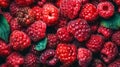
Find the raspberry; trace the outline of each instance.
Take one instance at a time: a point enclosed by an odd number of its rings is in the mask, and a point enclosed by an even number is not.
[[[72,44],[73,45],[65,44],[60,43],[60,45],[59,43],[56,50],[56,54],[58,58],[59,58],[61,62],[65,64],[69,64],[73,63],[76,59],[77,53],[76,54],[77,50],[76,47]]]
[[[62,0],[57,0],[56,5],[58,7],[60,7]]]
[[[92,34],[93,33],[95,33],[98,29],[98,24],[94,24],[96,25],[91,25]]]
[[[89,0],[80,0],[80,1],[82,4],[83,5],[89,2]]]
[[[120,0],[113,0],[116,4],[120,6]]]
[[[57,20],[58,20],[59,14],[58,8],[51,4],[45,4],[43,7],[42,15],[43,14],[42,20],[49,26],[55,25]]]
[[[4,7],[5,8],[9,6],[9,0],[0,0],[0,7]]]
[[[104,45],[104,46],[101,51],[101,57],[104,61],[104,62],[108,63],[112,62],[115,58],[118,52],[117,46],[112,42],[106,42]]]
[[[100,60],[99,59],[95,59],[93,63],[92,62],[92,67],[106,67],[104,63]]]
[[[112,15],[113,17],[114,11],[114,7],[112,3],[110,2],[102,2],[100,3],[99,3],[97,7],[99,15],[104,18],[107,19],[111,17]]]
[[[81,42],[85,41],[85,39],[86,41],[90,34],[90,28],[87,22],[83,19],[75,19],[77,20],[73,20],[69,22],[68,27],[68,31],[73,34],[76,39]]]
[[[81,11],[80,16],[82,18],[83,18],[88,21],[92,21],[96,20],[98,16],[98,12],[96,6],[92,4],[88,3],[84,5]]]
[[[20,6],[28,6],[32,4],[33,2],[34,4],[34,0],[15,0],[16,4]]]
[[[36,42],[36,41],[40,41],[39,40],[44,38],[45,36],[46,28],[46,24],[42,21],[38,21],[34,22],[31,26],[28,27],[27,31],[28,35],[32,40]]]
[[[69,18],[72,19],[76,18],[78,15],[79,10],[80,12],[81,4],[79,0],[62,0],[61,4],[60,5],[60,10],[62,15],[64,15],[64,16]]]
[[[46,0],[39,0],[38,3],[38,4],[40,7],[44,5],[46,2]]]
[[[92,52],[89,50],[85,48],[78,48],[78,52],[77,57],[79,64],[81,67],[87,67],[89,63],[92,59]]]
[[[99,52],[102,48],[104,41],[103,37],[100,35],[91,35],[90,39],[89,40],[86,45],[88,49],[89,49],[94,52]]]
[[[58,20],[58,24],[56,26],[57,29],[63,27],[67,26],[67,19],[63,18],[61,18]]]
[[[8,67],[7,63],[3,63],[5,64],[0,65],[0,67]]]
[[[120,65],[120,59],[118,59],[108,65],[108,67],[119,67]]]
[[[29,47],[31,43],[30,39],[25,33],[21,31],[16,30],[12,32],[10,36],[10,43],[12,46],[14,50],[20,50],[21,51]]]
[[[67,27],[61,27],[63,28],[59,28],[57,31],[57,35],[61,42],[68,42],[72,41],[73,38],[71,34],[68,32]]]
[[[44,51],[40,57],[40,61],[42,64],[46,64],[54,66],[58,61],[58,60],[55,55],[55,50],[51,49],[46,50],[45,53]],[[49,60],[50,58],[51,60]],[[51,58],[52,58],[53,59],[51,59]]]
[[[40,53],[39,51],[35,50],[35,45],[32,45],[30,49],[30,52],[33,53],[33,54],[38,56]]]
[[[118,8],[118,12],[120,13],[120,5]]]
[[[24,61],[24,67],[38,67],[38,63],[37,58],[34,54],[30,53],[26,55]]]
[[[9,12],[5,12],[4,14],[3,12],[3,15],[6,19],[9,24],[12,18],[11,14]]]
[[[119,47],[120,45],[120,31],[115,32],[112,36],[112,41],[115,42]]]
[[[20,67],[20,64],[21,66],[24,62],[24,58],[19,54],[20,53],[14,52],[8,56],[6,60],[6,61],[8,65],[8,66],[15,67]]]

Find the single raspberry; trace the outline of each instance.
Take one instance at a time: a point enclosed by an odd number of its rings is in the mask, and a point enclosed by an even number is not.
[[[120,59],[118,59],[108,65],[108,67],[119,67],[120,65]]]
[[[78,52],[77,57],[79,64],[81,67],[87,67],[90,62],[92,59],[92,52],[89,50],[85,48],[78,48]]]
[[[89,40],[86,45],[88,49],[89,49],[94,52],[99,52],[102,48],[104,41],[103,37],[100,35],[91,35],[90,39]]]
[[[16,30],[12,32],[10,36],[10,43],[12,46],[14,50],[20,50],[21,51],[29,47],[31,43],[30,39],[25,33],[21,31]]]
[[[107,19],[114,15],[114,5],[110,2],[106,2],[108,1],[104,2],[100,2],[97,7],[99,15],[104,18]]]
[[[24,63],[23,67],[38,67],[38,60],[37,56],[33,55],[35,54],[30,53],[26,55],[24,59]]]
[[[68,27],[68,31],[73,34],[76,39],[81,42],[85,41],[89,36],[90,34],[90,27],[87,22],[83,19],[75,19],[77,20],[73,20],[69,22]]]
[[[106,67],[106,65],[99,59],[95,59],[92,64],[92,67]]]
[[[86,19],[84,20],[91,21],[96,20],[98,16],[98,12],[96,6],[92,4],[88,3],[84,5],[80,13],[80,17]]]
[[[30,53],[34,53],[32,54],[39,56],[40,55],[40,51],[38,51],[35,49],[35,45],[32,45],[30,49]]]
[[[105,38],[107,38],[111,37],[112,33],[112,30],[108,28],[101,26],[98,28],[98,33],[102,34]]]
[[[109,63],[113,61],[118,53],[118,50],[116,44],[115,44],[112,42],[106,42],[104,45],[104,46],[101,51],[101,58],[105,61],[103,62]]]
[[[9,0],[0,0],[0,7],[1,7],[5,8],[9,6]]]
[[[69,19],[73,19],[77,17],[81,7],[81,4],[79,0],[62,0],[61,5],[60,3],[60,8],[61,14],[65,16],[66,17],[71,18]]]
[[[69,32],[67,29],[67,27],[61,27],[63,28],[59,28],[57,31],[57,35],[60,41],[63,42],[68,42],[72,41],[73,37]]]
[[[46,0],[39,0],[38,3],[38,4],[41,8],[46,2]]]
[[[77,54],[77,50],[75,46],[76,45],[70,44],[72,45],[68,44],[64,44],[60,43],[60,45],[59,43],[56,50],[56,54],[58,58],[59,58],[61,62],[65,64],[69,64],[73,63],[76,59]]]
[[[51,49],[49,49],[45,51],[41,54],[40,59],[39,59],[42,64],[46,64],[54,66],[58,61],[57,57],[55,55],[55,50]],[[50,60],[49,61],[49,59],[50,59]]]
[[[34,4],[34,0],[15,0],[16,4],[20,6],[28,6],[32,4],[33,2]]]
[[[57,20],[58,20],[59,15],[59,11],[58,8],[51,4],[45,4],[43,7],[42,15],[43,15],[42,19],[48,26],[55,25]]]
[[[48,34],[47,37],[47,42],[48,40],[47,47],[52,48],[56,48],[56,47],[59,42],[58,36],[55,34]]]
[[[36,41],[40,41],[39,40],[44,38],[45,36],[46,28],[46,24],[42,21],[38,21],[34,22],[31,26],[28,27],[27,31],[28,35],[32,40],[36,42]]]
[[[119,47],[120,45],[120,31],[115,32],[112,36],[112,41],[115,42]]]
[[[116,4],[120,6],[120,0],[113,0]]]
[[[9,24],[12,18],[13,18],[9,12],[4,12],[3,15],[6,19]]]
[[[20,64],[21,66],[24,62],[24,58],[19,54],[20,53],[14,52],[8,56],[6,60],[7,64],[12,67],[20,67]]]

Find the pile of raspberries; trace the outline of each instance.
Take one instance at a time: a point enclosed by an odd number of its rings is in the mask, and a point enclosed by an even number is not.
[[[120,67],[120,30],[113,30],[100,25],[100,18],[109,19],[116,13],[120,13],[120,0],[0,0],[0,14],[2,14],[6,19],[10,27],[9,43],[8,41],[8,43],[1,39],[0,40],[0,67]],[[47,45],[45,49],[41,51],[37,51],[35,48],[36,44],[35,43],[40,41],[45,38],[47,38]]]

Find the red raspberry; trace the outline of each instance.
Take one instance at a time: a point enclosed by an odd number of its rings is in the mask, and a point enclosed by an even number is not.
[[[62,1],[60,5],[61,14],[64,15],[64,16],[69,18],[72,19],[76,18],[78,15],[79,10],[80,12],[81,4],[79,0],[62,0]]]
[[[93,63],[92,62],[92,67],[106,67],[104,63],[100,60],[99,59],[95,59]]]
[[[59,43],[56,50],[56,54],[58,58],[59,58],[61,62],[65,64],[69,64],[73,63],[76,59],[77,53],[76,54],[77,50],[76,47],[74,45],[64,44],[60,43],[60,45]]]
[[[38,3],[38,4],[41,8],[46,2],[46,0],[39,0]]]
[[[42,21],[38,21],[34,22],[31,26],[28,27],[27,31],[28,35],[32,40],[36,42],[36,41],[40,41],[39,40],[44,38],[45,36],[46,28],[46,24]]]
[[[81,42],[85,41],[89,36],[90,34],[90,28],[87,22],[83,19],[75,19],[77,20],[73,20],[69,22],[68,27],[68,31],[73,34],[76,39]]]
[[[12,18],[13,18],[9,12],[5,12],[4,14],[3,12],[3,15],[6,19],[9,24]]]
[[[104,41],[103,37],[100,35],[91,35],[90,39],[89,40],[86,45],[88,49],[89,49],[94,52],[99,52],[102,48]]]
[[[60,7],[62,0],[57,0],[56,5],[58,7]]]
[[[113,0],[116,4],[120,6],[120,0]]]
[[[98,16],[98,12],[96,6],[92,4],[88,3],[84,5],[81,11],[80,16],[80,17],[86,19],[84,20],[91,21],[96,20]]]
[[[110,2],[106,2],[108,1],[104,2],[100,2],[97,7],[98,11],[100,16],[106,19],[107,19],[114,15],[114,5]]]
[[[16,4],[20,6],[28,6],[32,4],[33,2],[34,4],[34,0],[15,0]]]
[[[12,32],[10,36],[10,43],[12,46],[14,50],[20,50],[21,51],[29,47],[31,43],[30,39],[25,33],[21,31],[16,30]]]
[[[91,25],[92,34],[93,33],[95,33],[98,29],[98,24],[94,24],[96,25]]]
[[[42,12],[43,16],[42,19],[48,26],[55,25],[57,20],[58,20],[59,14],[58,8],[51,4],[45,4],[43,7],[43,11]]]
[[[98,28],[98,33],[102,34],[105,38],[107,38],[111,37],[112,31],[111,29],[101,26]]]
[[[24,58],[18,53],[14,52],[8,56],[6,60],[6,61],[8,65],[8,66],[15,67],[20,67],[20,64],[21,66],[24,62]]]
[[[112,41],[115,42],[119,47],[120,45],[120,31],[115,32],[112,36]]]
[[[112,42],[106,42],[104,45],[104,46],[101,51],[101,58],[105,61],[103,62],[109,63],[113,61],[117,55],[118,51],[117,46]]]
[[[79,48],[78,51],[77,58],[80,66],[83,67],[87,67],[87,66],[90,62],[92,59],[92,52],[89,50],[85,48]]]
[[[35,54],[30,53],[26,55],[24,61],[24,67],[38,67],[38,61],[37,56],[33,55]]]
[[[67,26],[67,22],[68,24],[67,19],[63,18],[61,18],[58,20],[58,24],[56,26],[57,29],[63,27]]]
[[[108,65],[108,67],[119,67],[120,65],[120,59],[118,59]]]
[[[0,7],[4,7],[5,8],[9,6],[9,0],[0,0]]]
[[[57,31],[57,35],[61,42],[68,42],[72,41],[73,37],[72,36],[68,31],[66,27],[61,27],[63,28],[59,28]]]

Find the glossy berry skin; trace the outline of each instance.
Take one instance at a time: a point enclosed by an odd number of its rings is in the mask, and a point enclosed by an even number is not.
[[[108,67],[119,67],[120,65],[120,59],[116,59],[116,60],[108,65]]]
[[[28,27],[27,32],[28,35],[34,42],[39,41],[39,40],[44,38],[45,36],[46,28],[46,24],[42,21],[38,21],[34,22],[31,26]]]
[[[104,41],[104,40],[103,36],[99,35],[91,35],[91,36],[86,45],[86,47],[92,51],[93,52],[99,52],[102,48]]]
[[[51,4],[45,4],[43,7],[42,16],[43,14],[42,20],[48,25],[46,26],[51,26],[56,24],[57,22],[56,21],[58,20],[59,14],[58,8]]]
[[[33,2],[34,4],[34,0],[15,0],[16,4],[20,6],[28,6],[32,4]]]
[[[5,8],[9,6],[9,0],[0,0],[0,7],[1,7]]]
[[[120,0],[113,0],[116,4],[120,6]]]
[[[115,32],[112,36],[112,41],[115,42],[119,47],[120,45],[120,31]]]
[[[92,64],[92,67],[106,67],[106,65],[99,59],[95,59]]]
[[[56,50],[56,54],[58,58],[59,58],[62,63],[67,64],[71,64],[76,60],[77,54],[77,50],[75,46],[75,45],[70,44],[72,45],[68,44],[64,44],[60,43],[60,45],[59,43]]]
[[[115,44],[112,42],[106,42],[104,45],[104,46],[101,51],[101,58],[105,61],[103,62],[109,63],[113,61],[117,55],[118,53],[118,49],[116,45],[117,44]]]
[[[62,0],[60,6],[60,10],[62,15],[69,18],[69,19],[73,19],[77,17],[78,15],[79,10],[80,12],[81,4],[79,0]]]
[[[15,52],[14,52],[8,56],[6,60],[6,61],[8,65],[9,66],[14,67],[18,67],[24,63],[24,59],[19,53]]]
[[[88,21],[92,21],[96,20],[98,16],[98,12],[96,6],[92,4],[88,3],[84,5],[80,13],[80,17]]]
[[[4,12],[3,15],[6,19],[9,24],[12,18],[13,18],[9,12]]]
[[[85,48],[78,48],[78,52],[77,56],[78,62],[80,67],[87,67],[87,66],[92,59],[92,52],[89,50]]]
[[[12,45],[13,49],[16,50],[22,51],[23,50],[29,47],[31,44],[30,38],[28,37],[29,36],[24,33],[24,32],[16,30],[12,32],[10,36],[10,45]]]
[[[80,42],[84,42],[83,41],[87,40],[88,36],[89,38],[90,32],[90,27],[87,22],[83,19],[78,19],[70,21],[67,28],[70,33],[74,35],[73,36]]]
[[[114,15],[114,5],[110,2],[102,2],[98,4],[97,8],[100,16],[106,19],[107,19]]]

